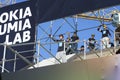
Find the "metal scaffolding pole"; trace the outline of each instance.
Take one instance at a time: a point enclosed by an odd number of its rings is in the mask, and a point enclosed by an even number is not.
[[[40,54],[40,39],[38,42],[38,52],[37,50],[38,53],[36,57],[37,61],[37,64],[39,62]]]
[[[50,28],[50,33],[52,36],[52,33],[53,21],[51,21]],[[50,53],[52,50],[52,45],[50,43]],[[50,41],[51,42],[52,42],[51,38]]]
[[[16,70],[16,65],[17,55],[15,53],[14,61],[14,65],[13,72],[17,71]]]
[[[38,30],[38,26],[37,25],[39,24],[35,24],[35,44],[34,48],[36,49],[37,44],[37,40]],[[37,57],[34,57],[35,63],[37,58]],[[35,54],[33,55],[35,56]]]
[[[76,14],[75,21],[75,26],[77,32],[78,29],[78,18]]]
[[[117,48],[116,41],[116,33],[114,29],[114,52],[116,52],[116,46]]]
[[[86,59],[86,51],[87,47],[86,44],[86,40],[84,40],[84,59]]]
[[[2,62],[2,74],[4,71],[5,67],[5,63],[6,57],[5,59],[6,55],[6,48],[7,46],[5,42],[4,45],[4,50]]]
[[[103,55],[103,50],[101,49],[103,49],[102,38],[100,41],[100,48],[101,58]]]

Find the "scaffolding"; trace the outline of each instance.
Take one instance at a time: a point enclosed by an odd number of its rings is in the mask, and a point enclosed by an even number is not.
[[[14,61],[13,73],[14,71],[15,73],[16,65],[16,60],[18,60],[20,58],[25,61],[28,65],[33,67],[34,68],[35,68],[34,64],[38,63],[43,60],[51,57],[56,59],[58,62],[62,63],[61,61],[57,59],[55,55],[56,53],[57,45],[58,43],[53,42],[53,40],[48,36],[50,35],[54,36],[56,39],[60,33],[61,35],[61,32],[62,30],[62,34],[66,36],[64,37],[71,37],[69,36],[75,32],[77,32],[79,35],[82,32],[91,30],[95,29],[95,31],[98,26],[105,24],[108,26],[110,26],[109,29],[114,35],[114,39],[112,40],[114,43],[114,53],[110,48],[106,48],[107,52],[108,50],[110,55],[114,55],[116,51],[117,47],[116,42],[116,38],[117,32],[111,29],[112,23],[111,24],[112,19],[111,18],[111,13],[112,15],[114,11],[119,11],[119,9],[115,7],[111,7],[113,8],[99,10],[86,13],[74,15],[69,17],[61,18],[61,19],[48,22],[40,24],[37,26],[36,27],[36,40],[35,42],[27,43],[22,44],[8,45],[5,43],[4,43],[0,45],[4,46],[4,50],[3,57],[2,61],[0,61],[0,67],[2,68],[2,72],[8,72],[9,74],[9,69],[8,71],[5,67],[5,63],[10,61]],[[83,56],[82,58],[80,54],[74,53],[80,60],[84,60],[87,59],[87,54],[89,51],[87,47],[87,39],[83,39],[78,42],[79,46],[84,45],[85,48],[82,54]],[[27,51],[18,52],[13,49],[12,50],[12,46],[30,45],[31,44],[37,45],[35,50],[31,50]],[[103,50],[102,45],[104,45],[101,40],[97,40],[98,44],[96,46],[98,50],[97,50],[93,50],[92,53],[94,53],[98,58],[103,56]],[[15,53],[15,58],[13,59],[6,60],[6,49],[8,49],[13,52],[14,55]],[[88,25],[82,25],[82,24],[81,21],[82,20],[89,20],[90,22],[92,21],[98,24],[99,25],[92,26],[92,27],[90,26],[86,28]],[[35,52],[35,56],[24,57],[18,53],[23,53],[25,52]],[[6,4],[7,6],[12,1],[12,3],[16,3],[16,0],[5,0],[6,1],[5,4],[1,4],[0,5],[4,6]],[[34,63],[32,63],[26,58],[29,58],[32,57],[34,58]],[[67,26],[67,30],[64,29],[66,28],[63,28]],[[89,34],[93,33],[94,32],[89,32]],[[99,51],[100,54],[97,53],[97,51]],[[81,25],[84,26],[82,28]],[[85,36],[88,35],[87,33]],[[19,58],[16,57],[18,56]],[[118,5],[117,7],[119,7]],[[28,70],[28,67],[27,68]]]

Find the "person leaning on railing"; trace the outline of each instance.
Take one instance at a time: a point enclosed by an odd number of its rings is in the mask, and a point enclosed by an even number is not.
[[[95,34],[91,34],[91,36],[88,40],[88,47],[90,51],[94,50],[95,49],[96,39],[94,38],[95,36]]]

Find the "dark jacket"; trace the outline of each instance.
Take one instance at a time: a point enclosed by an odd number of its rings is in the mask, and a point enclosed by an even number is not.
[[[106,29],[100,30],[100,28],[99,26],[97,30],[101,32],[102,34],[102,38],[105,37],[111,36],[111,35],[108,29]]]

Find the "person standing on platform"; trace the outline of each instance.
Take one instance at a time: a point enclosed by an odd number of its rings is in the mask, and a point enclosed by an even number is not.
[[[78,45],[79,39],[78,35],[77,37],[77,32],[74,32],[72,38],[71,36],[71,40],[72,42],[71,47],[73,50],[73,52],[77,52]]]
[[[58,60],[55,60],[55,63],[57,63],[58,65],[59,61],[61,61],[62,63],[64,63],[68,61],[66,60],[65,43],[64,43],[64,37],[63,34],[61,34],[59,35],[59,39],[57,40],[57,39],[55,39],[52,36],[50,36],[53,40],[54,41],[58,43],[58,49],[56,54],[56,57]],[[60,60],[58,61],[58,60]]]
[[[107,46],[108,49],[109,45],[109,39],[110,41],[109,36],[111,36],[111,34],[109,30],[108,30],[106,25],[103,25],[103,30],[100,29],[100,25],[97,30],[101,32],[102,34],[102,40],[103,48],[104,50]]]

